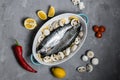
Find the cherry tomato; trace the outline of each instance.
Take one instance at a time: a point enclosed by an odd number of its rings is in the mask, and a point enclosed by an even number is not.
[[[106,28],[104,26],[100,26],[99,29],[100,32],[105,32]]]
[[[99,29],[98,25],[94,25],[93,27],[93,31],[96,32],[100,31],[99,30]]]
[[[102,38],[102,33],[100,32],[96,32],[95,36],[98,38]]]

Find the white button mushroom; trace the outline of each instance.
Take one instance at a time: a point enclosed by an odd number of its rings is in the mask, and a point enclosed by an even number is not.
[[[93,66],[91,64],[87,64],[86,67],[86,71],[88,72],[92,72],[93,70]]]
[[[94,52],[89,50],[86,55],[89,57],[87,58],[93,58],[94,56]]]
[[[78,72],[82,73],[80,72],[86,72],[86,67],[82,66],[77,68]]]
[[[91,62],[93,65],[98,65],[99,63],[99,59],[97,58],[93,58],[92,57]]]
[[[81,61],[88,61],[88,57],[86,55],[82,55],[81,59],[83,60]]]

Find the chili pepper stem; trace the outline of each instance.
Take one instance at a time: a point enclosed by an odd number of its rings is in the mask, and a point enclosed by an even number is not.
[[[15,38],[16,44],[17,45],[19,46],[19,44],[17,40]]]

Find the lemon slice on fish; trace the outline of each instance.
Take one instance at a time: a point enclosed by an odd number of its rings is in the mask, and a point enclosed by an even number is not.
[[[24,24],[25,28],[29,30],[33,30],[37,25],[37,22],[32,18],[27,18],[26,20],[25,18]]]
[[[43,11],[38,11],[37,13],[38,17],[42,20],[46,20],[47,18],[47,16],[45,12]]]
[[[48,13],[48,17],[53,17],[55,14],[55,8],[52,6],[50,6]]]

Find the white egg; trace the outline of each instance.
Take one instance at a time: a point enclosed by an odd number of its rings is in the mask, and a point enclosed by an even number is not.
[[[43,34],[46,36],[48,36],[50,33],[49,29],[44,29]]]
[[[82,55],[81,59],[83,60],[81,61],[88,61],[88,57],[86,55]]]
[[[99,59],[97,58],[93,58],[92,57],[91,62],[93,65],[98,65],[99,63]]]
[[[71,48],[71,51],[74,52],[77,48],[78,46],[77,45],[73,45]]]
[[[94,52],[89,50],[86,55],[89,57],[87,58],[93,58],[94,56]]]
[[[93,70],[93,66],[91,64],[87,64],[86,67],[87,72],[92,72]]]
[[[78,72],[82,73],[80,72],[86,72],[86,67],[82,66],[77,68]]]

